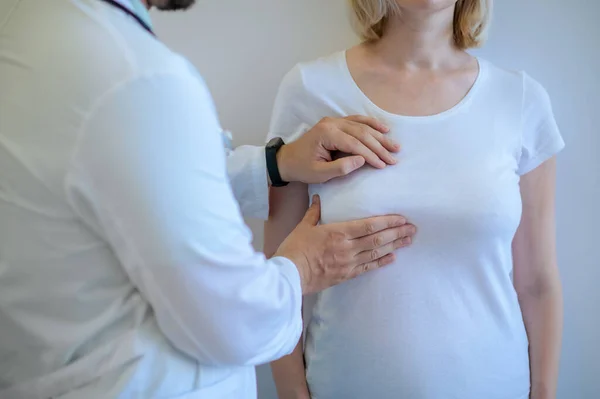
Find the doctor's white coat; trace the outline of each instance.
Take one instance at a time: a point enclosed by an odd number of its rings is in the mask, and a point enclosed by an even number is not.
[[[0,399],[223,398],[248,399],[256,397],[254,365],[271,361],[293,351],[302,330],[300,279],[294,264],[283,258],[268,260],[251,248],[251,232],[243,223],[242,215],[264,217],[267,209],[267,186],[263,148],[241,147],[226,160],[221,141],[221,129],[210,94],[201,78],[182,57],[175,54],[141,28],[130,16],[98,0],[1,0],[0,5]]]

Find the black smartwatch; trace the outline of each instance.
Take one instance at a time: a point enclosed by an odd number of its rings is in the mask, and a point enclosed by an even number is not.
[[[267,169],[271,182],[271,187],[283,187],[288,185],[289,183],[282,180],[279,170],[277,162],[277,153],[285,143],[281,137],[275,137],[268,142],[266,146],[266,163]]]

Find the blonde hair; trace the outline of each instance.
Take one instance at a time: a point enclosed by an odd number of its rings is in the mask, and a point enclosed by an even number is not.
[[[481,46],[485,40],[491,11],[491,0],[458,0],[455,6],[453,28],[454,44],[462,50]],[[391,16],[400,11],[396,0],[350,0],[350,4],[354,14],[354,24],[357,32],[364,41],[374,41],[379,39],[383,36],[387,22]]]

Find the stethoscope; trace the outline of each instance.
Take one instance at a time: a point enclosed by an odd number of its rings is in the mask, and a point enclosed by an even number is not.
[[[120,10],[134,19],[143,28],[149,33],[155,37],[155,35],[151,27],[141,18],[129,9],[121,4],[113,0],[100,0],[105,3],[114,7]]]

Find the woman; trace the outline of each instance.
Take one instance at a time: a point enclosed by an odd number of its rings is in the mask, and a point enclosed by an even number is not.
[[[365,114],[379,118],[391,128],[390,136],[404,145],[397,164],[380,171],[366,168],[347,178],[316,186],[292,185],[271,192],[271,215],[265,231],[265,252],[272,253],[307,209],[309,194],[321,194],[323,224],[384,213],[403,213],[420,229],[411,247],[396,253],[396,264],[319,294],[307,330],[304,365],[302,340],[293,354],[271,365],[281,398],[345,399],[349,398],[402,399],[542,399],[555,397],[562,324],[562,299],[555,252],[554,202],[555,156],[564,146],[545,90],[527,74],[503,70],[464,51],[481,43],[491,6],[484,0],[352,0],[351,5],[364,42],[348,51],[297,66],[284,78],[276,104],[271,137],[309,125],[323,117]]]

